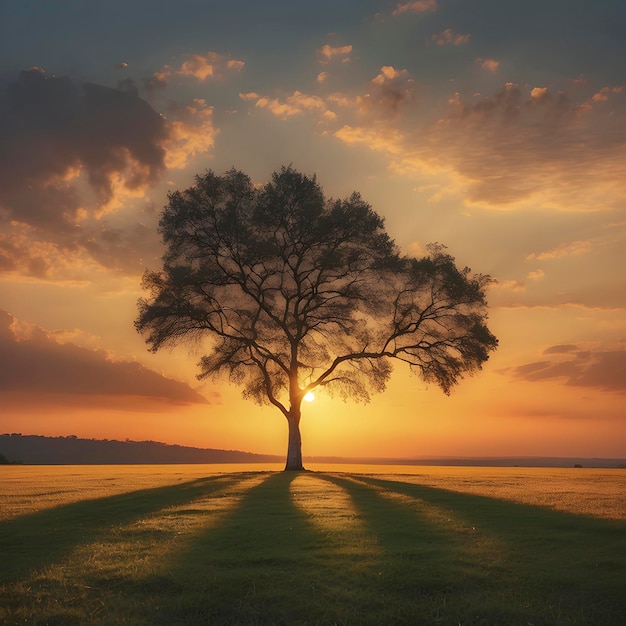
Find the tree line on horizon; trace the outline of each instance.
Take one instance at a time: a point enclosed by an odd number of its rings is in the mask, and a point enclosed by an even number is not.
[[[126,441],[103,439],[82,439],[74,435],[53,437],[38,435],[23,435],[16,433],[0,435],[0,455],[9,463],[40,464],[146,464],[191,463],[239,463],[276,462],[278,457],[241,451],[206,448],[197,448],[150,441]],[[0,458],[0,465],[5,463]]]

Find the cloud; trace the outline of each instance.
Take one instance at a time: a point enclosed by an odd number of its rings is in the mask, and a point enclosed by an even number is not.
[[[131,90],[120,90],[48,75],[40,68],[32,68],[23,72],[0,93],[0,270],[50,280],[80,280],[105,268],[134,273],[140,271],[141,258],[152,257],[150,249],[158,246],[153,230],[138,221],[118,220],[114,214],[137,209],[136,203],[146,204],[148,190],[161,180],[167,169],[183,167],[192,157],[211,148],[216,134],[211,109],[201,98],[186,105],[172,106],[168,121]]]
[[[459,46],[463,45],[469,42],[470,36],[469,34],[461,34],[457,33],[452,29],[447,29],[440,33],[432,35],[431,40],[438,46],[444,46],[448,45]]]
[[[255,108],[266,109],[279,118],[284,119],[300,115],[306,112],[312,112],[318,115],[323,119],[328,120],[334,120],[336,117],[335,113],[329,109],[324,99],[318,96],[306,94],[296,89],[291,95],[284,99],[275,98],[271,98],[267,96],[261,96],[254,92],[240,94],[240,98],[245,101],[254,102]]]
[[[146,92],[150,95],[154,94],[156,91],[164,89],[168,86],[171,73],[170,67],[166,65],[164,69],[154,72],[149,78],[145,80],[144,85]]]
[[[168,168],[182,169],[186,166],[189,160],[198,154],[206,152],[213,147],[217,132],[213,122],[213,107],[210,107],[204,99],[197,98],[185,105],[173,105],[170,110],[175,117],[169,124],[169,135],[164,147],[166,152],[165,163]]]
[[[552,346],[544,350],[543,354],[557,354],[570,353],[575,352],[580,350],[577,345],[571,344],[562,344],[558,345]]]
[[[206,81],[209,78],[222,79],[227,72],[236,71],[241,71],[245,64],[243,61],[233,59],[228,55],[223,55],[213,52],[208,52],[205,56],[194,54],[190,55],[182,64],[176,74],[184,76],[191,76],[202,82]]]
[[[416,0],[404,3],[398,3],[392,13],[395,16],[405,13],[420,13],[436,11],[438,7],[437,0]]]
[[[398,70],[392,66],[382,66],[380,72],[371,82],[371,90],[368,96],[370,103],[373,102],[377,108],[383,109],[385,113],[396,114],[404,103],[408,101],[414,89],[414,81],[406,69]]]
[[[122,176],[122,187],[128,190],[138,190],[154,183],[165,169],[163,144],[168,131],[163,120],[147,103],[130,93],[89,83],[77,84],[64,77],[49,76],[37,67],[21,72],[17,81],[10,84],[3,95],[0,108],[0,203],[11,219],[40,226],[74,222],[81,208],[81,202],[73,181],[83,174],[96,196],[98,205],[102,207],[112,200],[117,177]]]
[[[492,72],[496,72],[500,66],[500,62],[494,59],[490,58],[478,58],[475,62],[484,69],[486,69]]]
[[[544,360],[519,366],[510,371],[514,378],[528,382],[540,382],[554,380],[564,382],[567,386],[595,388],[604,391],[626,393],[626,350],[588,351],[577,350],[575,345],[562,345],[549,348],[543,354],[556,355],[564,355],[557,359]]]
[[[545,206],[571,211],[595,211],[599,209],[619,209],[626,190],[626,162],[623,157],[626,146],[626,130],[621,113],[622,95],[617,93],[614,116],[583,109],[564,92],[555,92],[543,86],[530,87],[527,91],[512,83],[506,83],[497,93],[466,103],[459,94],[448,100],[449,105],[434,121],[422,121],[417,115],[412,128],[398,125],[392,120],[377,126],[358,126],[358,122],[344,123],[334,136],[348,143],[359,144],[388,155],[391,169],[401,174],[445,173],[467,202],[503,208],[532,200]]]
[[[306,114],[310,114],[317,117],[320,122],[333,123],[350,116],[357,116],[362,123],[373,123],[380,119],[386,124],[397,118],[407,103],[411,102],[415,91],[414,80],[406,69],[398,69],[390,65],[381,67],[379,73],[365,85],[363,93],[354,95],[341,92],[324,93],[324,85],[329,73],[321,72],[316,79],[322,95],[311,94],[296,90],[288,97],[273,97],[255,92],[246,92],[238,94],[241,100],[253,104],[255,108],[265,110],[284,120]]]
[[[526,290],[526,284],[521,281],[510,279],[512,280],[507,280],[500,282],[498,282],[496,286],[501,289],[511,291],[517,292],[521,292]]]
[[[335,47],[326,44],[318,49],[317,54],[321,64],[327,64],[332,60],[336,58],[340,58],[342,62],[347,62],[351,61],[349,56],[352,52],[353,47],[350,45]]]
[[[593,95],[591,99],[592,102],[607,102],[611,95],[617,94],[621,94],[623,91],[623,87],[620,86],[616,87],[604,87],[598,92]]]
[[[405,137],[402,131],[392,128],[370,128],[347,125],[347,123],[334,133],[334,136],[349,145],[365,145],[370,149],[376,151],[384,152],[397,160],[402,159]]]
[[[201,83],[210,79],[221,80],[229,73],[241,71],[245,65],[243,61],[234,59],[229,55],[209,51],[205,55],[195,54],[188,55],[178,68],[172,68],[168,63],[151,76],[146,82],[146,87],[149,92],[167,87],[172,76],[181,76],[194,78]]]
[[[549,260],[573,256],[577,256],[589,253],[591,250],[591,242],[587,241],[575,241],[570,243],[561,245],[551,250],[543,252],[537,254],[533,253],[527,256],[527,260]]]
[[[528,273],[527,278],[530,280],[540,280],[544,278],[545,277],[545,273],[543,270],[539,269]]]
[[[361,123],[381,120],[387,125],[398,117],[398,115],[413,98],[415,87],[414,80],[406,69],[397,69],[392,66],[382,66],[378,75],[369,82],[364,93],[353,96],[343,93],[337,92],[329,94],[326,98],[327,105],[342,108],[344,115],[355,114],[361,118]],[[364,127],[363,132],[367,133],[368,129]]]
[[[22,328],[18,338],[12,328],[17,324],[15,318],[4,311],[0,311],[0,353],[4,356],[0,361],[0,392],[28,392],[34,399],[41,394],[66,394],[82,396],[86,405],[90,404],[89,396],[106,396],[123,398],[129,396],[157,399],[165,402],[177,404],[206,404],[207,400],[186,384],[160,375],[135,362],[111,361],[104,351],[82,348],[70,343],[59,343],[55,341],[53,335],[38,327]]]

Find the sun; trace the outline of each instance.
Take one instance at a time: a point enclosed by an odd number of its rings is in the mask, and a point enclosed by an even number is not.
[[[304,395],[303,400],[307,402],[313,402],[315,398],[315,395],[310,391]]]

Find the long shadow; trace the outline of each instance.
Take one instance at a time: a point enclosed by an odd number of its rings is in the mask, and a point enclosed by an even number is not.
[[[14,578],[26,568],[39,567],[69,555],[74,546],[105,536],[114,536],[113,529],[168,507],[207,497],[236,496],[210,524],[201,523],[179,543],[174,542],[156,568],[141,568],[108,586],[97,571],[86,570],[80,594],[59,610],[57,623],[180,625],[233,624],[435,624],[514,625],[583,624],[608,626],[626,624],[626,524],[557,512],[510,502],[374,477],[313,473],[313,479],[331,483],[350,497],[342,500],[359,536],[352,542],[346,532],[329,532],[294,501],[290,485],[299,474],[281,473],[253,477],[254,486],[237,487],[249,474],[228,475],[67,505],[0,524],[0,571]],[[43,554],[31,556],[29,564],[22,562],[19,542],[34,554],[32,540]],[[59,590],[73,595],[73,580]]]
[[[416,546],[406,554],[412,562],[419,558],[420,546],[435,539],[439,544],[434,570],[428,574],[437,585],[446,584],[455,602],[464,594],[467,602],[459,601],[459,606],[472,604],[472,594],[483,598],[482,616],[491,623],[561,623],[609,624],[626,623],[626,523],[618,521],[598,519],[481,496],[466,494],[408,483],[361,476],[356,481],[334,476],[323,477],[346,489],[390,555],[397,555],[408,545]],[[424,592],[424,581],[419,565],[403,567],[399,576],[390,576],[390,583],[396,590]],[[378,507],[371,503],[372,493],[404,495],[402,504],[381,496]],[[526,612],[507,613],[506,604],[527,606]],[[433,529],[433,511],[440,516],[437,529]],[[467,605],[458,616],[467,620]],[[485,608],[485,598],[498,600]],[[399,560],[389,556],[387,566]],[[452,604],[449,599],[447,609],[449,613]]]
[[[220,475],[158,488],[138,490],[108,497],[81,501],[59,506],[0,522],[0,583],[17,579],[32,570],[50,565],[67,556],[79,545],[95,540],[113,527],[130,523],[161,509],[182,504],[207,495],[236,481],[236,476],[225,477]]]
[[[146,621],[155,624],[179,625],[202,624],[306,624],[383,623],[370,611],[379,600],[371,593],[371,584],[365,580],[379,576],[371,568],[371,557],[365,554],[343,553],[333,539],[312,521],[311,517],[295,504],[290,489],[290,483],[298,476],[291,473],[281,473],[270,477],[247,492],[237,508],[230,513],[222,526],[197,537],[193,544],[170,565],[171,585],[180,591],[176,597],[170,591],[161,594],[162,602]]]
[[[306,567],[315,578],[318,574],[318,564],[312,565],[310,557],[316,558],[322,546],[322,539],[305,516],[293,503],[290,496],[289,485],[297,475],[289,472],[269,476],[264,482],[248,490],[235,509],[231,511],[221,526],[199,535],[183,554],[179,554],[169,569],[172,585],[184,591],[175,597],[167,593],[164,605],[158,606],[158,613],[151,615],[148,621],[169,626],[193,624],[216,624],[291,623],[288,596],[315,594],[314,584],[304,592],[302,588],[302,574]]]
[[[390,500],[364,481],[332,475],[320,475],[323,479],[346,490],[370,532],[377,537],[381,551],[376,567],[378,577],[371,589],[372,593],[385,600],[386,612],[395,622],[403,624],[443,623],[447,624],[468,623],[471,609],[477,602],[473,598],[482,596],[491,583],[494,565],[489,559],[475,560],[476,551],[466,532],[452,533],[443,525],[435,522],[430,515],[418,515],[414,508],[405,502]],[[501,613],[501,618],[509,617]]]

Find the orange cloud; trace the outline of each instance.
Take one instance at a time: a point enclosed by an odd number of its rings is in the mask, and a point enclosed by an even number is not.
[[[392,128],[376,129],[372,128],[354,127],[349,125],[345,125],[335,132],[334,136],[349,145],[358,145],[362,144],[373,150],[383,152],[393,156],[401,156],[404,149],[404,136],[401,131]]]
[[[436,11],[438,7],[437,0],[417,0],[404,3],[398,3],[396,7],[392,12],[392,15],[396,16],[408,12],[415,13],[419,13]]]
[[[189,104],[182,106],[177,106],[172,110],[176,118],[168,123],[169,136],[164,145],[165,153],[165,163],[168,168],[182,169],[186,166],[190,158],[207,151],[213,146],[217,131],[213,122],[213,107],[208,106],[205,99],[194,99]]]
[[[612,94],[619,94],[623,92],[623,87],[618,86],[616,87],[605,87],[591,97],[592,102],[606,102]]]
[[[459,34],[451,29],[447,29],[440,33],[432,35],[431,39],[439,46],[451,45],[458,46],[468,43],[470,36],[469,34]]]
[[[530,95],[532,100],[539,101],[550,98],[549,89],[545,87],[535,87],[531,90]]]
[[[266,109],[279,118],[285,119],[302,114],[306,112],[313,112],[319,114],[324,119],[333,121],[336,117],[335,113],[329,109],[325,101],[321,97],[306,94],[296,89],[292,95],[283,100],[261,96],[253,92],[239,95],[243,100],[250,101],[256,100],[255,107],[261,109]]]
[[[619,199],[626,191],[626,163],[623,158],[626,142],[619,116],[594,115],[592,111],[583,117],[579,115],[579,105],[573,103],[564,92],[555,93],[544,87],[534,87],[527,95],[514,83],[506,83],[500,92],[465,104],[458,93],[451,101],[451,107],[431,123],[414,124],[413,129],[403,130],[393,119],[381,120],[382,125],[375,129],[345,123],[335,136],[348,143],[359,143],[373,150],[384,152],[390,156],[390,168],[399,173],[438,172],[447,174],[456,188],[469,201],[495,207],[516,206],[532,197],[543,205],[566,210],[589,211],[620,206]]]
[[[352,45],[348,45],[339,47],[334,47],[326,44],[316,51],[322,64],[327,64],[336,57],[340,57],[343,63],[349,61],[349,56],[352,52]]]
[[[204,81],[210,78],[222,78],[227,71],[241,71],[245,64],[243,61],[230,58],[228,55],[223,55],[213,52],[209,52],[204,56],[197,54],[192,54],[188,58],[181,66],[177,73],[184,76],[191,76],[200,81]]]
[[[502,282],[497,284],[497,287],[506,290],[517,292],[525,291],[526,287],[525,283],[521,281],[510,279],[512,280],[506,280]]]
[[[544,278],[545,277],[545,273],[543,270],[539,269],[528,273],[527,278],[530,280],[540,280]]]
[[[576,256],[589,253],[591,250],[591,243],[588,241],[577,241],[560,246],[552,250],[536,254],[534,253],[527,256],[527,260],[549,260],[572,256]]]
[[[626,369],[626,350],[576,350],[576,346],[555,346],[546,350],[543,354],[549,354],[551,358],[522,365],[515,368],[510,372],[516,379],[531,382],[542,382],[552,380],[561,381],[567,386],[596,388],[603,391],[626,393],[626,377],[624,373]]]
[[[31,327],[24,333],[24,327],[17,337],[12,330],[16,319],[4,311],[0,311],[0,351],[3,355],[0,365],[0,393],[28,392],[34,401],[40,394],[70,394],[82,397],[85,405],[96,404],[90,397],[97,396],[119,397],[123,401],[126,396],[139,396],[177,404],[206,404],[207,400],[184,383],[160,375],[135,362],[121,361],[112,361],[103,350],[93,350],[79,347],[71,343],[58,343],[52,334],[38,327]]]
[[[3,228],[4,232],[0,233],[0,273],[28,276],[33,280],[54,281],[58,283],[87,284],[102,268],[98,263],[94,261],[84,247],[74,242],[56,242],[44,240],[26,225],[15,222]]]
[[[496,72],[500,66],[500,62],[491,58],[476,58],[476,63],[480,65],[484,69],[486,69],[492,72]]]
[[[233,58],[229,55],[225,55],[209,51],[206,55],[190,54],[178,69],[173,69],[170,65],[166,65],[151,76],[145,84],[148,91],[165,88],[173,75],[192,77],[199,81],[204,82],[209,79],[222,80],[229,72],[239,72],[245,66],[244,62]]]

